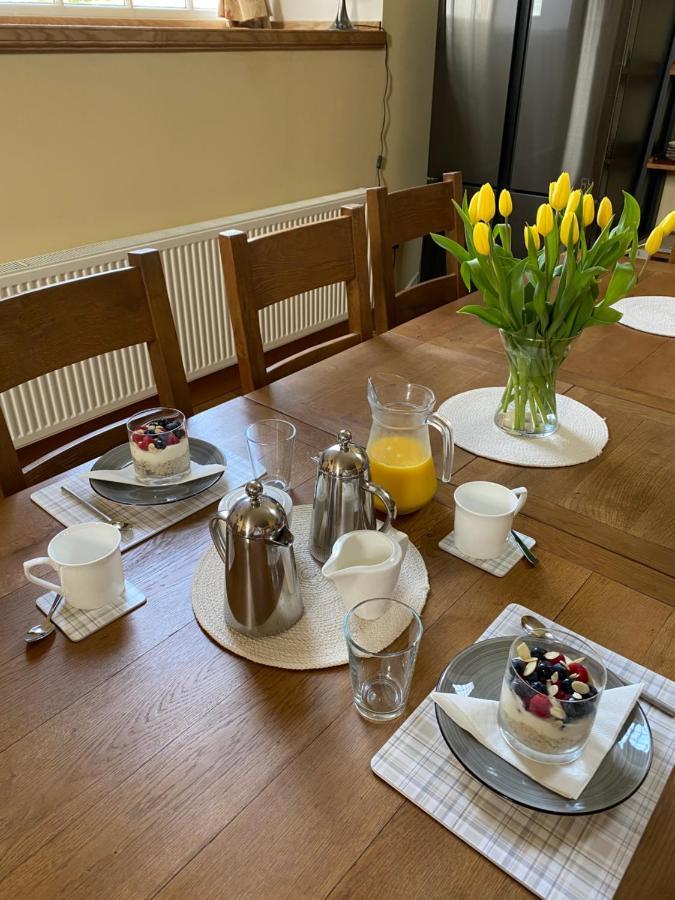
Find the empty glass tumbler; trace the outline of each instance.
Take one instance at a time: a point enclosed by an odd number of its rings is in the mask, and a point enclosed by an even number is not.
[[[290,488],[296,435],[296,428],[292,423],[279,419],[264,419],[249,425],[246,430],[246,435],[250,459],[254,477],[263,483],[285,490]]]
[[[389,598],[374,598],[359,603],[346,614],[343,627],[347,644],[354,702],[357,710],[365,719],[375,722],[389,721],[403,714],[409,693],[420,640],[423,632],[422,622],[417,612],[406,604]],[[388,635],[398,633],[398,637],[390,641]]]

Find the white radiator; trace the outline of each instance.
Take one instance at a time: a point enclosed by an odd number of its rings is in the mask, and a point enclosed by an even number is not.
[[[364,203],[365,192],[361,189],[246,214],[69,250],[0,265],[0,298],[76,277],[124,267],[128,250],[150,246],[160,250],[183,357],[189,381],[232,364],[237,359],[224,294],[217,236],[223,229],[238,228],[256,236],[291,226],[310,223],[335,216],[344,203]],[[24,446],[77,423],[88,420],[154,393],[154,383],[145,344],[91,359],[46,375],[6,392],[0,399],[16,447]],[[345,285],[334,285],[300,295],[265,309],[260,316],[265,348],[281,345],[346,318]]]

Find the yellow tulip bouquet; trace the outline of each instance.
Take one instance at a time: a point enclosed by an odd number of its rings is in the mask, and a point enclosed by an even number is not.
[[[495,193],[488,182],[467,202],[466,194],[462,206],[454,204],[464,224],[466,247],[442,235],[432,234],[433,241],[457,258],[464,284],[481,292],[483,303],[466,305],[459,310],[499,329],[509,361],[509,379],[494,421],[507,432],[520,435],[547,435],[558,429],[555,388],[556,374],[572,343],[585,327],[619,322],[622,314],[612,306],[629,292],[637,282],[636,262],[640,208],[634,197],[624,192],[624,206],[617,223],[609,198],[603,197],[596,212],[594,199],[590,191],[572,190],[569,173],[564,172],[550,186],[549,201],[538,208],[535,224],[525,226],[524,239],[527,255],[521,259],[512,254],[509,218],[513,207],[509,191],[500,192],[498,207],[504,222],[492,225],[496,212]],[[648,256],[660,249],[664,236],[675,229],[675,211],[670,213],[650,234],[644,246]],[[586,232],[595,220],[600,230],[593,242]],[[600,280],[607,278],[605,294],[600,298]]]

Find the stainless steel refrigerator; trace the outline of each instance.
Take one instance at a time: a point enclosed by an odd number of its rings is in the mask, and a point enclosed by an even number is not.
[[[621,204],[620,189],[633,190],[638,183],[646,141],[670,48],[675,18],[675,0],[439,0],[439,8],[428,175],[434,180],[449,170],[461,169],[469,195],[485,181],[511,190],[515,207],[512,219],[516,241],[522,240],[522,224],[534,221],[537,206],[548,196],[548,185],[563,170],[569,171],[575,186],[593,183],[596,196],[608,193],[614,202]]]

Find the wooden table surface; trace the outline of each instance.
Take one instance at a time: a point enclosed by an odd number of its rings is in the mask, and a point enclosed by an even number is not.
[[[225,652],[204,635],[193,617],[189,592],[196,563],[209,546],[208,508],[124,554],[126,575],[148,593],[148,604],[76,645],[59,634],[26,650],[21,635],[37,618],[34,601],[40,590],[24,582],[22,561],[41,554],[60,525],[31,502],[27,491],[0,502],[0,594],[4,618],[0,639],[0,898],[419,897],[528,897],[527,891],[373,775],[368,762],[399,723],[375,726],[363,721],[353,709],[347,668],[297,673],[262,667]],[[424,510],[398,521],[425,557],[432,586],[423,616],[425,629],[408,709],[422,701],[449,659],[478,636],[507,604],[518,601],[670,677],[675,677],[675,495],[672,453],[675,443],[675,341],[618,327],[592,329],[579,339],[566,365],[559,388],[607,416],[611,440],[599,459],[569,469],[531,470],[494,463],[457,450],[453,479]],[[245,425],[279,410],[299,426],[293,490],[295,502],[311,502],[314,471],[310,458],[344,425],[365,441],[370,419],[364,391],[368,372],[386,368],[431,386],[439,399],[473,387],[503,383],[505,364],[494,333],[446,307],[244,398],[231,401],[192,419],[191,433],[243,454]],[[530,495],[520,527],[537,539],[541,565],[533,570],[522,561],[500,580],[438,550],[438,541],[452,529],[452,485],[482,477],[528,486]],[[620,898],[666,897],[675,878],[672,844],[675,790],[672,777],[617,893]],[[664,266],[641,285],[641,293],[675,294],[675,277]]]

